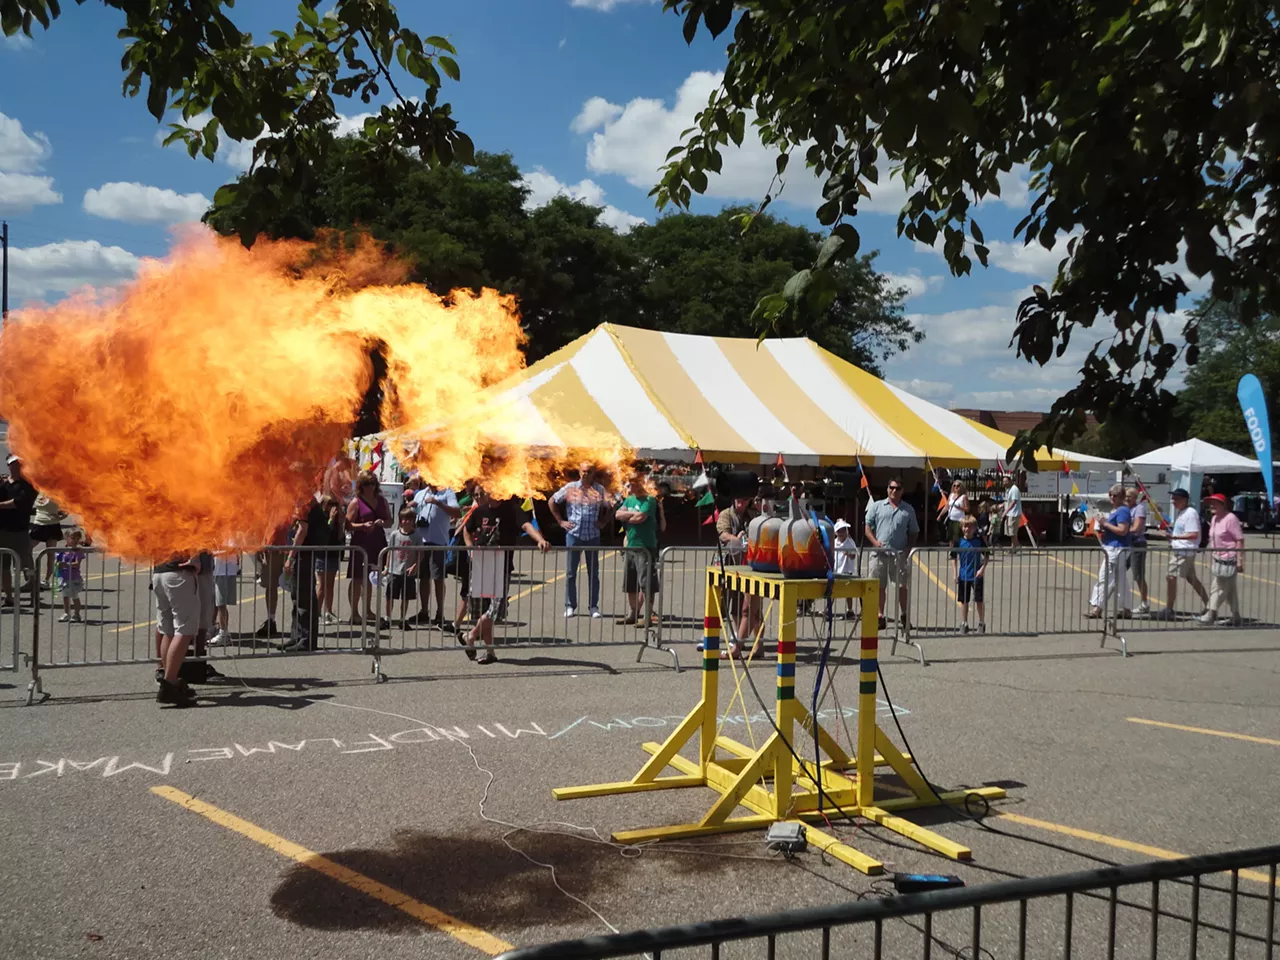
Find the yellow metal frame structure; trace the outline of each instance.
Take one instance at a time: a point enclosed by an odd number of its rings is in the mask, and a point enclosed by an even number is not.
[[[825,761],[799,763],[792,753],[793,733],[798,725],[811,741],[816,720],[795,697],[796,622],[800,601],[826,599],[827,579],[790,579],[741,567],[710,567],[707,571],[701,699],[664,743],[644,743],[649,759],[629,781],[554,789],[556,800],[615,795],[697,786],[709,787],[720,795],[699,822],[614,832],[614,841],[628,844],[764,828],[777,821],[821,821],[847,814],[863,817],[956,860],[971,859],[971,849],[895,815],[899,811],[938,805],[976,795],[992,800],[1006,795],[1003,789],[991,787],[944,792],[939,799],[912,764],[880,728],[876,720],[877,692],[879,582],[875,580],[836,578],[831,585],[834,598],[854,598],[862,601],[856,756],[851,758],[830,733],[817,724],[818,742]],[[775,731],[757,750],[717,733],[721,628],[720,593],[773,599],[778,612]],[[883,863],[810,826],[807,833],[810,842],[832,856],[870,875],[883,873]],[[884,767],[902,783],[876,782],[876,769]],[[697,761],[681,756],[681,749],[697,740]],[[739,806],[753,812],[747,816],[731,816]],[[678,774],[660,776],[670,766]],[[877,793],[894,794],[879,800]]]

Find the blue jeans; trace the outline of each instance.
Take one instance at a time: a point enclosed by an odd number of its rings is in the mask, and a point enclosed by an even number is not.
[[[600,589],[599,568],[599,552],[595,550],[582,551],[574,548],[580,546],[597,547],[601,544],[599,537],[591,539],[581,539],[572,534],[566,534],[566,545],[569,549],[567,561],[566,586],[566,606],[574,608],[578,607],[577,576],[580,559],[584,552],[589,583],[590,607],[595,608],[599,606]]]

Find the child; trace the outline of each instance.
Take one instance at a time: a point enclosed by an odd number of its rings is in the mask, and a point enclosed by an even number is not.
[[[218,645],[228,642],[229,606],[238,604],[238,579],[240,572],[240,564],[239,553],[223,556],[216,556],[214,564],[215,625],[218,632],[208,641],[208,645]]]
[[[55,557],[57,586],[61,595],[64,613],[59,617],[59,622],[83,622],[80,596],[83,590],[82,564],[86,553],[81,549],[82,535],[81,531],[73,528],[66,533],[67,549],[57,551]]]
[[[963,635],[969,633],[968,613],[971,598],[977,605],[978,633],[985,633],[984,598],[984,576],[987,556],[984,543],[977,535],[978,522],[972,515],[966,515],[961,523],[961,538],[957,543],[952,562],[957,588],[957,597],[960,604],[962,621],[960,631]]]
[[[386,592],[386,619],[390,619],[392,601],[399,600],[399,622],[401,630],[408,630],[407,609],[409,601],[416,599],[416,585],[419,556],[412,548],[417,547],[420,541],[416,526],[416,513],[412,507],[404,507],[398,515],[398,528],[389,534],[383,570],[390,574]]]
[[[834,559],[834,572],[836,576],[854,576],[856,572],[856,545],[850,534],[850,525],[845,519],[840,519],[834,524],[835,540],[833,545]],[[845,619],[853,619],[853,598],[845,597]]]
[[[977,537],[983,541],[985,546],[990,546],[991,542],[992,509],[993,505],[991,501],[984,498],[979,503],[976,517],[977,523]]]

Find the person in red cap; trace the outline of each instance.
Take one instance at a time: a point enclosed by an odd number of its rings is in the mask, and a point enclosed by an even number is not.
[[[1211,624],[1217,620],[1219,611],[1226,607],[1231,609],[1231,617],[1225,622],[1237,626],[1241,621],[1236,581],[1244,568],[1244,535],[1239,520],[1232,511],[1228,498],[1219,492],[1207,497],[1212,514],[1207,541],[1210,552],[1211,582],[1207,609],[1200,619],[1202,623]]]

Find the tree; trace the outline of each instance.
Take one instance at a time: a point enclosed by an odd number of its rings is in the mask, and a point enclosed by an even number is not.
[[[470,139],[458,129],[448,104],[439,102],[443,74],[456,82],[461,77],[453,46],[443,37],[425,38],[402,26],[392,0],[337,0],[323,16],[317,10],[322,0],[301,0],[293,32],[273,31],[271,43],[259,43],[238,28],[225,11],[235,0],[102,0],[124,14],[123,93],[136,97],[146,84],[146,105],[158,122],[171,110],[181,114],[165,143],[183,141],[192,157],[201,154],[212,161],[222,138],[253,143],[253,163],[247,176],[217,191],[215,208],[234,204],[239,193],[255,186],[259,206],[241,206],[241,237],[248,243],[275,213],[273,207],[316,187],[312,176],[331,147],[339,114],[335,100],[358,96],[365,105],[381,95],[384,84],[393,99],[364,122],[363,133],[383,169],[403,163],[407,151],[415,151],[430,166],[471,161],[474,152]],[[29,36],[36,21],[46,30],[61,13],[59,0],[0,0],[0,26],[7,37],[21,31]],[[408,97],[400,91],[392,71],[395,66],[422,85]]]
[[[265,237],[314,239],[320,230],[368,232],[411,265],[410,279],[438,290],[491,287],[517,296],[528,341],[525,356],[533,362],[605,322],[678,332],[739,337],[755,335],[750,315],[759,299],[819,254],[821,236],[764,214],[745,235],[739,226],[743,210],[727,210],[717,215],[674,214],[623,236],[598,221],[602,209],[561,196],[532,211],[525,208],[529,193],[510,155],[478,152],[473,166],[429,167],[410,158],[392,177],[373,177],[376,162],[359,136],[337,141],[313,176],[318,188],[309,194],[276,198],[272,219],[256,222]],[[843,261],[834,270],[835,295],[823,314],[805,327],[778,325],[783,336],[809,335],[826,348],[876,373],[880,362],[924,337],[901,312],[902,290],[891,289],[867,256]],[[230,204],[212,209],[204,218],[216,231],[239,235],[264,191],[276,191],[275,185],[248,184]]]
[[[1274,399],[1280,395],[1280,314],[1265,313],[1252,323],[1243,322],[1238,303],[1216,302],[1206,298],[1197,303],[1195,310],[1200,331],[1201,359],[1188,374],[1184,388],[1177,396],[1178,411],[1187,424],[1187,433],[1250,457],[1256,454],[1247,433],[1237,395],[1237,385],[1244,374],[1253,372],[1263,385],[1264,395],[1271,400],[1272,450],[1280,449],[1280,421]]]
[[[1083,428],[1085,411],[1160,407],[1171,402],[1161,383],[1180,355],[1176,323],[1157,317],[1173,312],[1188,286],[1171,268],[1184,250],[1187,271],[1211,278],[1214,298],[1239,302],[1241,323],[1251,324],[1261,311],[1280,312],[1280,211],[1265,199],[1280,185],[1280,27],[1273,4],[1262,0],[1051,0],[936,2],[932,0],[664,0],[665,8],[684,16],[684,36],[691,42],[701,23],[716,37],[737,18],[722,85],[675,149],[654,192],[660,205],[686,206],[721,166],[723,149],[742,142],[751,116],[763,142],[779,151],[775,188],[798,158],[825,183],[817,219],[833,229],[826,259],[789,281],[783,293],[761,303],[759,318],[766,323],[820,309],[831,295],[828,265],[856,252],[859,201],[889,168],[897,168],[911,192],[897,220],[900,235],[941,249],[954,275],[967,274],[974,259],[986,266],[990,250],[976,216],[978,201],[1000,193],[999,175],[1026,167],[1035,200],[1013,234],[1024,243],[1065,249],[1054,281],[1021,302],[1013,335],[1018,355],[1042,365],[1100,320],[1107,325],[1081,369],[1080,383],[1056,401],[1037,439],[1068,438]],[[1183,327],[1187,363],[1196,363],[1199,319],[1194,313]]]
[[[634,324],[660,330],[717,336],[752,337],[757,332],[751,318],[759,300],[818,257],[822,240],[816,233],[765,214],[757,215],[750,230],[742,232],[741,220],[750,211],[730,207],[715,215],[674,214],[660,218],[654,225],[634,228],[627,240],[639,263],[641,294]],[[902,314],[903,291],[890,288],[884,277],[873,271],[873,255],[844,260],[832,269],[834,294],[825,310],[802,325],[782,316],[773,328],[779,336],[809,336],[821,346],[879,376],[880,362],[922,340],[924,335]]]

